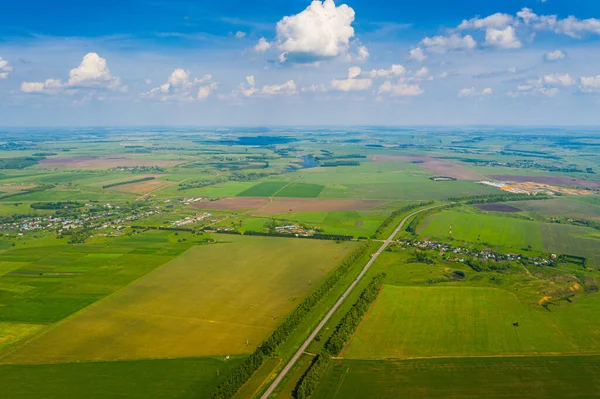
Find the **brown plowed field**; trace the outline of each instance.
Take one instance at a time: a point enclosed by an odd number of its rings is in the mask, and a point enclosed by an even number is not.
[[[600,188],[600,180],[587,180],[562,176],[522,176],[500,175],[490,175],[489,177],[499,181],[518,182],[529,182],[552,185],[556,185],[591,188]]]
[[[256,209],[253,214],[277,214],[293,212],[331,212],[336,211],[369,210],[384,205],[387,201],[363,200],[341,199],[288,198],[274,198],[270,202],[268,198],[227,198],[211,202],[204,202],[195,204],[194,207],[198,208],[231,210]]]
[[[186,161],[175,161],[142,159],[122,157],[79,157],[65,158],[58,157],[56,158],[48,158],[39,162],[40,165],[45,166],[56,166],[74,168],[111,168],[119,166],[129,167],[140,166],[159,166],[164,167],[175,166]]]
[[[436,176],[445,176],[452,177],[458,180],[484,180],[485,177],[476,173],[472,172],[453,162],[446,160],[423,155],[395,155],[374,155],[371,159],[375,162],[391,162],[397,160],[414,163],[422,169],[432,173]]]

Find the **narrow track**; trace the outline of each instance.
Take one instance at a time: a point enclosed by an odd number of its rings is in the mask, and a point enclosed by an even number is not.
[[[404,226],[407,220],[417,214],[425,211],[443,206],[439,205],[422,209],[414,212],[405,217],[390,236],[386,239],[378,250],[374,253],[369,261],[358,276],[316,327],[315,329],[294,355],[288,363],[282,370],[266,391],[260,398],[265,399],[269,398],[304,352],[323,327],[338,309],[371,267],[378,257],[387,247]]]

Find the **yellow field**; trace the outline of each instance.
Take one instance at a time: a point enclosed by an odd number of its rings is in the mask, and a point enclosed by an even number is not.
[[[0,322],[0,351],[20,341],[25,339],[47,327],[46,325],[22,323],[4,322]]]
[[[185,357],[240,354],[251,352],[318,283],[354,247],[354,243],[337,244],[327,241],[256,237],[221,236],[224,243],[195,247],[168,264],[109,297],[85,309],[12,353],[2,361],[12,363],[33,363],[146,358]]]

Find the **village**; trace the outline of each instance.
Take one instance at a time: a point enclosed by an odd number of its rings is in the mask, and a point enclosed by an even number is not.
[[[442,243],[434,241],[424,240],[405,240],[401,239],[396,241],[396,245],[403,250],[410,248],[420,250],[435,250],[448,261],[453,262],[459,262],[464,263],[471,259],[476,260],[490,262],[511,261],[526,261],[531,262],[537,266],[552,266],[557,258],[557,254],[551,254],[549,258],[539,257],[526,257],[520,254],[514,253],[501,253],[488,248],[480,250],[476,249],[471,249],[464,247],[454,247],[448,243]]]

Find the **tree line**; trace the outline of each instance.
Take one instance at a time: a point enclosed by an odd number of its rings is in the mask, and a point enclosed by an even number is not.
[[[301,322],[303,322],[314,308],[351,268],[360,259],[370,250],[371,242],[367,242],[357,248],[344,259],[335,271],[329,274],[323,282],[305,299],[294,310],[260,346],[236,368],[232,370],[217,387],[211,396],[214,399],[227,399],[233,397],[241,387],[264,362],[285,341]]]
[[[409,205],[392,212],[381,224],[371,238],[381,238],[381,236],[386,230],[395,220],[396,218],[405,213],[416,208],[432,205],[434,204],[434,201],[425,201]]]
[[[124,185],[132,184],[147,181],[153,180],[156,178],[154,177],[144,177],[146,178],[141,178],[132,180],[114,183],[103,185],[102,188],[105,189],[114,187]]]
[[[365,289],[361,293],[358,299],[340,321],[332,334],[326,342],[321,353],[317,355],[309,368],[301,378],[294,391],[294,397],[297,399],[306,399],[311,397],[328,367],[331,361],[331,356],[337,356],[357,329],[371,305],[376,299],[386,277],[386,273],[381,273],[376,275]]]

